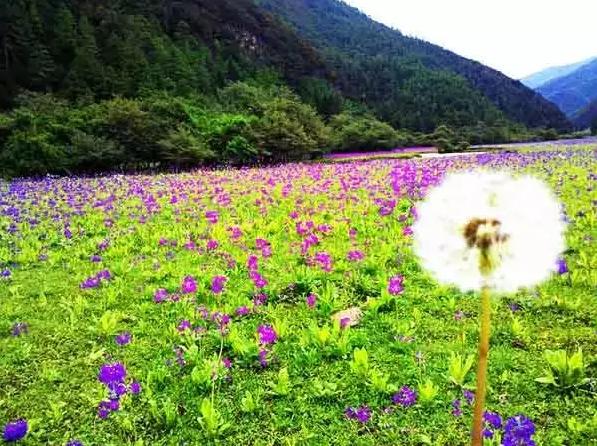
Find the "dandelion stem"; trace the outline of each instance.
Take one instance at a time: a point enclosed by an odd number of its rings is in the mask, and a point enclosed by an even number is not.
[[[487,370],[489,346],[490,328],[490,315],[491,311],[490,298],[490,292],[488,287],[483,287],[481,293],[481,322],[479,346],[479,360],[477,374],[477,381],[475,397],[475,402],[473,423],[472,446],[482,446],[483,414],[486,392]]]

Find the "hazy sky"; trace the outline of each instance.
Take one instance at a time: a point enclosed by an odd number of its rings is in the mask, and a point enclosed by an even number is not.
[[[347,3],[358,8],[374,19],[399,30],[404,34],[418,37],[439,45],[466,57],[477,60],[514,78],[519,78],[551,66],[572,63],[597,55],[597,0],[343,0]]]

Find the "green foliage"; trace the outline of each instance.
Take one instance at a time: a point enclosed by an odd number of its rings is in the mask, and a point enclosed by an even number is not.
[[[451,382],[460,387],[464,386],[466,379],[473,365],[474,361],[474,355],[469,355],[465,358],[461,355],[452,352],[450,359],[448,370],[448,377]]]
[[[586,366],[584,363],[582,350],[579,350],[571,355],[564,350],[553,351],[549,350],[545,351],[544,356],[549,368],[546,371],[546,375],[535,380],[538,382],[554,386],[564,391],[567,391],[579,386],[583,385],[589,382],[589,378],[585,378],[585,372]]]
[[[430,403],[435,399],[439,392],[438,386],[434,384],[432,380],[428,379],[423,383],[419,383],[418,388],[418,398],[421,403]]]
[[[353,352],[353,358],[350,363],[350,367],[354,374],[363,379],[366,379],[369,375],[370,368],[368,351],[364,348],[355,348]]]
[[[204,398],[200,406],[200,413],[201,415],[198,420],[201,426],[209,437],[214,438],[221,436],[230,428],[230,424],[224,421],[217,409],[209,398]]]
[[[330,121],[330,126],[332,133],[332,150],[337,151],[353,151],[377,149],[389,149],[408,144],[409,140],[403,136],[389,125],[378,120],[370,115],[359,115],[346,111],[333,117]]]
[[[270,383],[271,392],[278,396],[287,396],[290,392],[291,388],[291,384],[287,367],[284,367],[279,370],[277,377],[277,381]]]

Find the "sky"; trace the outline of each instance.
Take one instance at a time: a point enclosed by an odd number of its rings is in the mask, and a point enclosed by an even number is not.
[[[597,0],[343,0],[349,4],[358,8],[375,20],[397,29],[406,35],[418,37],[501,71],[511,77],[518,79],[549,67],[574,63],[597,55]]]

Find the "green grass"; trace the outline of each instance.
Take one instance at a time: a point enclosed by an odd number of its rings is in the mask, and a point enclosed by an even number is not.
[[[381,218],[373,198],[392,198],[390,171],[407,163],[436,172],[469,167],[473,161],[377,160],[365,163],[288,165],[276,168],[186,173],[170,175],[61,180],[25,183],[23,194],[0,192],[0,202],[18,207],[23,216],[39,218],[37,227],[22,222],[16,235],[0,234],[0,269],[10,268],[12,277],[0,279],[0,424],[22,417],[30,422],[30,431],[22,445],[61,445],[76,437],[86,445],[187,445],[204,444],[299,445],[467,445],[473,409],[463,403],[463,417],[452,416],[452,400],[462,397],[462,390],[448,379],[450,355],[476,355],[479,297],[437,285],[419,266],[402,229],[412,221],[410,199],[400,198],[392,215]],[[543,177],[558,193],[570,219],[566,257],[570,272],[512,296],[494,297],[487,408],[507,418],[522,412],[535,422],[537,445],[589,445],[597,443],[596,387],[597,314],[594,188],[595,151],[576,151],[565,159],[529,153],[494,159],[505,167]],[[545,351],[563,349],[571,353],[582,348],[589,383],[565,391],[534,381],[546,373]],[[223,337],[215,326],[202,321],[196,309],[200,305],[232,315],[240,305],[250,306],[256,290],[248,276],[246,262],[249,252],[259,256],[259,270],[267,280],[268,303],[244,318],[233,316],[230,333]],[[115,360],[125,364],[130,378],[141,382],[142,393],[123,397],[121,410],[100,421],[96,406],[107,397],[107,389],[96,379],[101,365]],[[311,252],[326,251],[335,259],[332,273],[305,264],[291,211],[297,211],[299,220],[331,225],[331,230]],[[406,408],[391,405],[393,391],[405,385],[415,388],[430,379],[439,390],[433,401]],[[268,368],[258,363],[256,328],[261,324],[273,324],[279,336]],[[153,304],[153,294],[159,287],[175,292],[187,274],[198,279],[198,291],[175,302]],[[330,315],[353,305],[363,309],[362,322],[341,335],[333,330]],[[208,361],[226,356],[234,362],[228,376],[220,366],[213,386],[196,377]],[[69,217],[73,239],[63,237],[64,224],[53,220],[50,215],[71,212],[67,196],[79,197],[83,214]],[[365,426],[344,417],[345,408],[365,404],[373,409],[373,417]],[[211,436],[201,404],[211,400],[225,429]],[[102,269],[109,269],[115,278],[92,290],[80,290],[80,282]],[[350,366],[355,348],[367,349],[370,373],[360,377]],[[396,274],[404,275],[404,292],[395,298],[387,295],[388,278]],[[218,251],[198,253],[182,247],[190,238],[203,249],[208,238],[219,241]],[[176,328],[184,318],[208,329],[203,335],[181,334]],[[215,296],[209,289],[212,276],[228,276],[224,293]],[[288,369],[289,393],[273,391],[281,369]],[[390,376],[385,390],[370,384],[371,370]],[[116,346],[114,335],[129,330],[134,338],[128,346]],[[27,322],[30,332],[14,338],[9,334],[15,322]],[[263,259],[254,239],[267,239],[273,256]],[[366,259],[356,264],[345,259],[349,249],[362,249]],[[161,208],[148,214],[141,198],[152,194]],[[177,365],[174,347],[187,348],[185,367]],[[115,198],[112,211],[92,206],[113,194]],[[211,226],[204,217],[205,210],[219,210],[219,222]],[[324,343],[314,333],[316,327],[330,327],[330,339]],[[239,226],[244,233],[239,240],[230,239],[228,226]],[[308,308],[304,299],[311,291],[319,297],[315,309]],[[474,365],[464,380],[466,388],[474,388]],[[176,247],[159,246],[160,238],[179,241]],[[109,238],[110,246],[100,253],[96,245]],[[99,265],[88,260],[96,252],[103,257]],[[2,215],[0,225],[6,229],[12,220]],[[349,227],[358,230],[354,243],[348,235]],[[508,304],[517,303],[521,309],[513,314]],[[227,255],[238,261],[236,266],[227,265]],[[454,316],[458,309],[466,315],[458,322]],[[340,180],[351,186],[344,195]],[[106,217],[115,222],[110,228],[104,224]],[[40,252],[49,257],[38,261]]]

